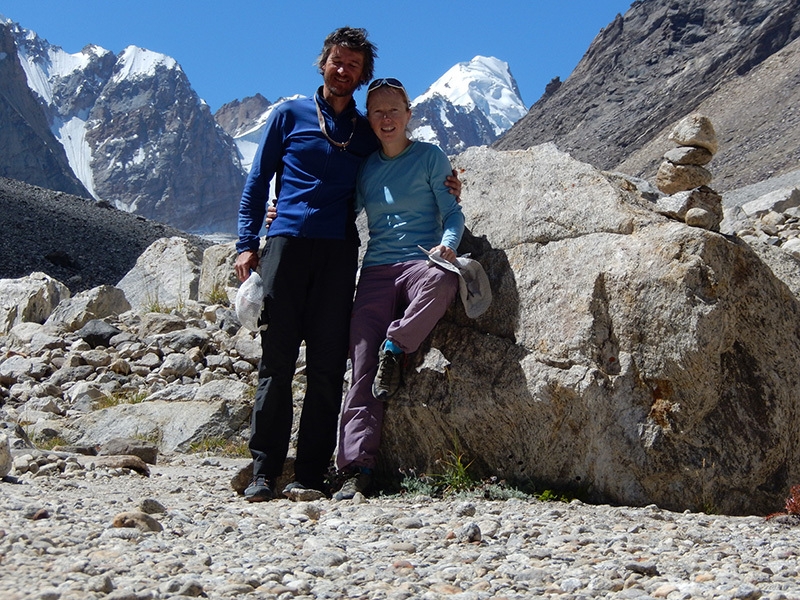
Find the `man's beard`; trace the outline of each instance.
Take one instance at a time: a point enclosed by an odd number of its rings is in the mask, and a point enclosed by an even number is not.
[[[333,96],[344,97],[352,96],[358,86],[357,82],[347,83],[337,82],[331,78],[325,82],[328,90]]]

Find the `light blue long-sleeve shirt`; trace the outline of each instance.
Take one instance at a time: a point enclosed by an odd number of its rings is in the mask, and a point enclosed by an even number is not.
[[[364,267],[408,261],[428,259],[418,246],[428,250],[438,245],[445,245],[455,250],[460,242],[464,227],[464,217],[460,206],[445,184],[446,177],[452,174],[451,166],[445,154],[435,145],[423,142],[414,142],[397,156],[390,158],[379,151],[370,155],[362,166],[358,176],[356,194],[356,208],[366,210],[369,229],[369,242],[363,263]]]

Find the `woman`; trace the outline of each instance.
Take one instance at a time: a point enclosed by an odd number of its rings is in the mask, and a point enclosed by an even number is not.
[[[367,92],[367,118],[381,145],[381,150],[370,155],[361,167],[357,183],[357,210],[364,209],[368,217],[369,240],[360,275],[350,327],[350,354],[353,366],[352,383],[342,410],[337,466],[349,475],[335,499],[351,498],[368,487],[377,458],[385,402],[400,388],[403,358],[418,349],[452,302],[458,290],[458,277],[454,273],[428,263],[426,251],[436,253],[452,263],[464,229],[464,218],[457,200],[443,183],[452,170],[448,159],[437,146],[409,139],[407,129],[411,116],[409,98],[402,84],[392,77],[372,81]]]

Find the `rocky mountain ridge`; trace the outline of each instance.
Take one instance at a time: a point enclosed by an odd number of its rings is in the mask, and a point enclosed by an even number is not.
[[[18,62],[25,74],[28,86],[37,99],[47,127],[61,146],[71,170],[91,197],[187,231],[199,233],[234,232],[238,202],[245,176],[233,141],[216,124],[207,105],[197,96],[179,65],[171,57],[130,46],[118,55],[96,46],[88,45],[79,53],[69,54],[10,21],[0,23],[4,38],[12,41],[3,62]],[[23,181],[25,174],[16,158],[3,153],[3,174]]]
[[[4,160],[0,161],[0,176],[16,178],[37,185],[89,198],[89,193],[71,170],[64,149],[52,133],[47,119],[41,109],[38,99],[28,86],[27,78],[17,58],[16,42],[10,28],[0,23],[0,77],[4,83],[0,91],[0,139],[0,146],[3,150]]]
[[[493,146],[499,149],[519,149],[554,140],[558,147],[603,169],[618,169],[636,176],[653,177],[661,154],[668,149],[664,136],[678,120],[693,112],[703,112],[715,123],[722,147],[714,162],[716,187],[723,192],[796,169],[800,163],[800,116],[797,109],[797,49],[793,43],[800,35],[800,0],[771,0],[745,3],[732,0],[691,0],[679,3],[662,0],[637,1],[599,33],[571,75],[559,86],[554,86]]]

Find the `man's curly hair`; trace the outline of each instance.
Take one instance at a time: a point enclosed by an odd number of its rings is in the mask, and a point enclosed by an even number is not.
[[[324,66],[334,46],[339,46],[361,52],[364,58],[362,75],[359,84],[359,88],[373,79],[374,66],[377,55],[377,46],[368,40],[368,32],[362,28],[353,28],[346,26],[333,31],[325,40],[317,63],[320,73],[324,74]]]

